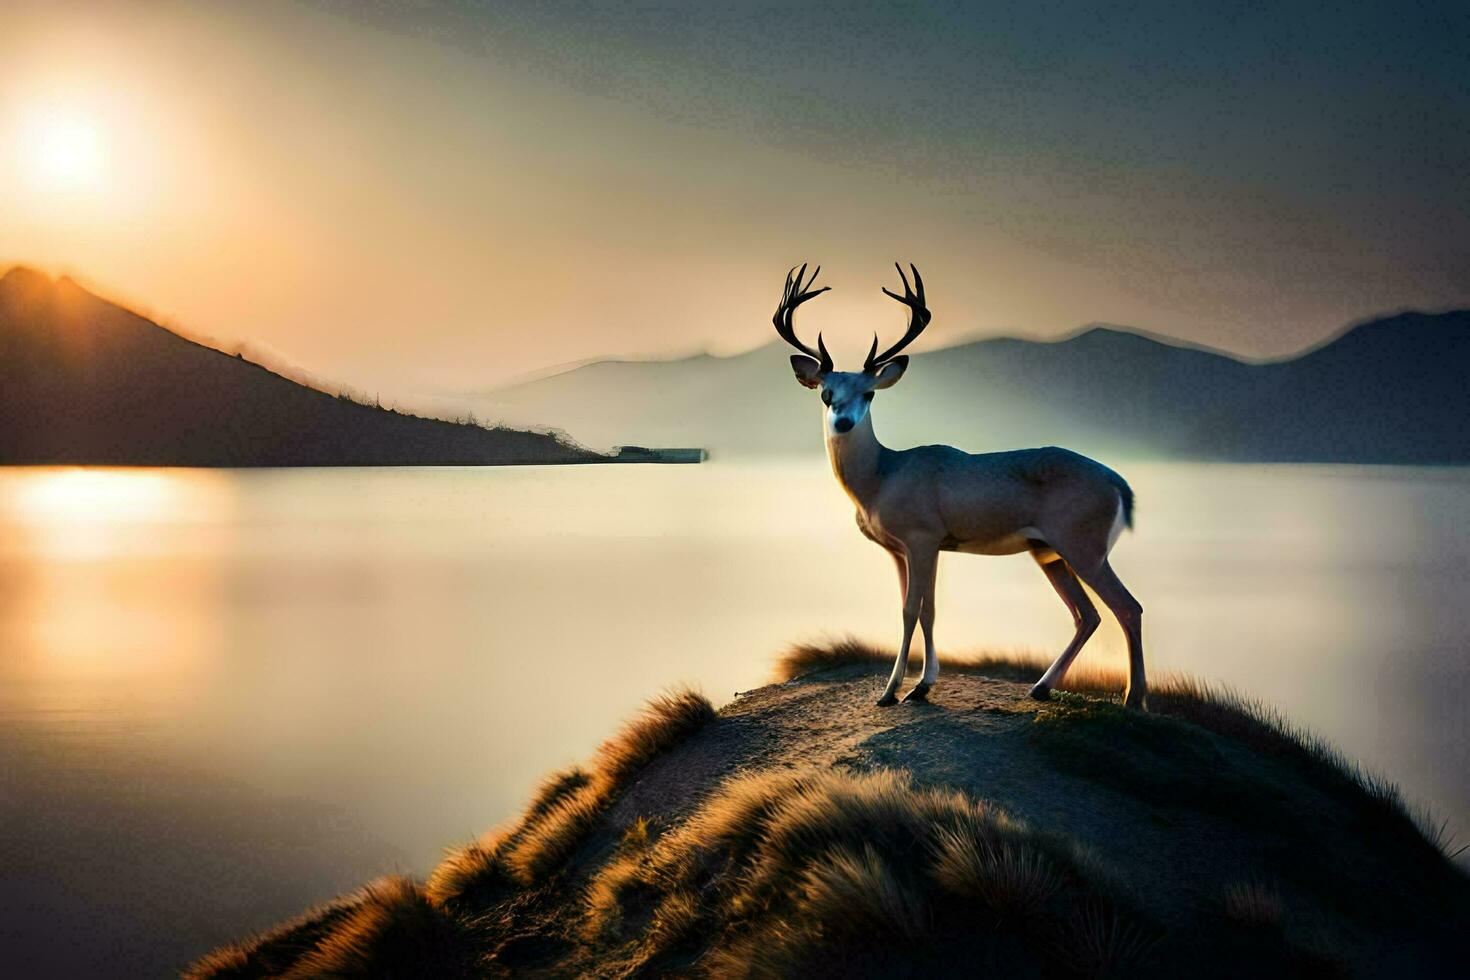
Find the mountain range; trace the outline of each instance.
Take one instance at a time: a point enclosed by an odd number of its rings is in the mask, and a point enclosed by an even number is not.
[[[874,400],[874,425],[885,444],[895,448],[942,441],[974,452],[1054,443],[1110,458],[1433,464],[1470,463],[1470,310],[1432,314],[1409,312],[1364,322],[1297,356],[1261,362],[1113,327],[1091,327],[1062,340],[987,339],[914,355],[904,379]],[[564,428],[592,446],[615,441],[704,445],[713,453],[756,454],[822,452],[821,407],[815,393],[797,386],[786,359],[791,349],[778,342],[735,357],[701,355],[660,362],[603,361],[485,393],[475,406],[497,418],[529,418]]]
[[[248,466],[549,463],[608,461],[554,435],[418,417],[335,396],[288,379],[251,362],[196,343],[86,291],[68,278],[55,279],[19,266],[0,279],[0,464],[67,464]]]
[[[734,456],[822,452],[821,407],[816,395],[796,384],[780,342],[732,357],[701,355],[661,361],[598,361],[543,378],[497,389],[470,400],[481,416],[503,420],[497,428],[412,415],[330,394],[179,335],[63,279],[16,267],[0,279],[0,463],[244,466],[534,463],[661,459],[661,453],[634,450],[609,458],[540,428],[553,425],[587,445],[696,445]],[[1364,322],[1297,356],[1262,362],[1114,327],[1092,327],[1055,342],[996,337],[916,354],[900,384],[879,394],[873,408],[878,435],[894,448],[942,441],[975,452],[1055,443],[1104,458],[1431,464],[1470,464],[1470,310],[1432,314],[1409,312]]]

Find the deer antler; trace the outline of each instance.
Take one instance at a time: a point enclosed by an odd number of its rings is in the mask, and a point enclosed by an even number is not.
[[[904,296],[882,287],[882,292],[910,308],[910,321],[905,334],[899,341],[881,354],[877,354],[878,340],[876,333],[864,366],[864,372],[875,373],[920,335],[930,322],[932,316],[925,303],[923,282],[915,265],[910,265],[914,278],[914,288],[910,289],[910,284],[901,267],[896,263],[904,288]]]
[[[820,265],[813,272],[810,278],[803,284],[807,266],[804,262],[798,271],[795,266],[788,272],[782,299],[773,317],[773,323],[779,336],[801,352],[818,359],[823,371],[831,371],[834,365],[819,333],[817,349],[804,345],[796,336],[792,320],[793,311],[801,304],[825,291],[831,287],[811,288],[820,270]]]

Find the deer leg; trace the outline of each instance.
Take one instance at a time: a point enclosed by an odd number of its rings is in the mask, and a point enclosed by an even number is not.
[[[894,550],[889,552],[894,560],[899,582],[901,602],[906,599],[908,583],[908,570],[906,556],[900,551]]]
[[[1125,587],[1105,559],[1094,571],[1087,573],[1078,572],[1084,582],[1093,589],[1118,620],[1126,635],[1129,655],[1129,671],[1127,687],[1124,693],[1124,705],[1129,708],[1146,710],[1147,688],[1141,630],[1142,606]]]
[[[919,623],[923,633],[925,648],[924,667],[921,679],[903,698],[905,702],[926,700],[928,692],[937,681],[938,669],[937,653],[933,639],[933,625],[935,617],[935,591],[938,555],[937,551],[926,551],[910,558],[911,579],[920,591]]]
[[[1030,695],[1037,700],[1049,700],[1051,691],[1061,682],[1070,666],[1100,623],[1100,617],[1074,571],[1056,551],[1042,542],[1032,542],[1029,550],[1074,618],[1075,634],[1066,648],[1031,689]]]
[[[918,563],[918,556],[912,552],[904,552],[904,564],[903,637],[890,677],[882,695],[876,703],[880,706],[888,706],[898,703],[895,694],[904,676],[913,633],[922,603],[922,577]]]

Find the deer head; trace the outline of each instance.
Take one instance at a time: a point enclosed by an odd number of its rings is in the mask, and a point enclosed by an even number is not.
[[[782,299],[772,319],[778,335],[802,353],[790,357],[797,381],[809,389],[820,389],[825,408],[828,434],[841,435],[852,430],[866,415],[875,391],[890,387],[903,377],[909,358],[900,352],[922,333],[932,318],[925,304],[923,283],[916,267],[911,265],[914,278],[912,288],[901,267],[896,264],[903,284],[903,296],[884,288],[883,293],[910,308],[910,319],[904,337],[880,354],[876,335],[861,372],[837,372],[819,333],[816,350],[803,344],[795,334],[792,317],[796,307],[831,287],[812,288],[820,267],[807,280],[805,264],[788,272]]]

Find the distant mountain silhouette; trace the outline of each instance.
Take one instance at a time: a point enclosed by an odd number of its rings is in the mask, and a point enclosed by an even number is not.
[[[905,378],[875,401],[875,424],[885,443],[895,448],[941,441],[974,451],[1056,443],[1111,457],[1247,461],[1327,461],[1373,463],[1467,463],[1470,454],[1470,310],[1433,315],[1406,313],[1358,325],[1330,342],[1290,359],[1261,363],[1107,327],[1093,327],[1061,341],[990,339],[915,355]],[[483,406],[508,417],[531,416],[571,428],[594,445],[613,436],[650,443],[693,443],[732,453],[821,452],[819,401],[791,379],[786,346],[776,343],[729,359],[703,355],[665,362],[602,362],[486,394]]]
[[[603,457],[549,435],[421,418],[339,398],[292,381],[245,360],[196,343],[89,293],[64,277],[54,282],[36,271],[16,267],[0,279],[0,463],[239,466],[552,463],[600,461]]]

